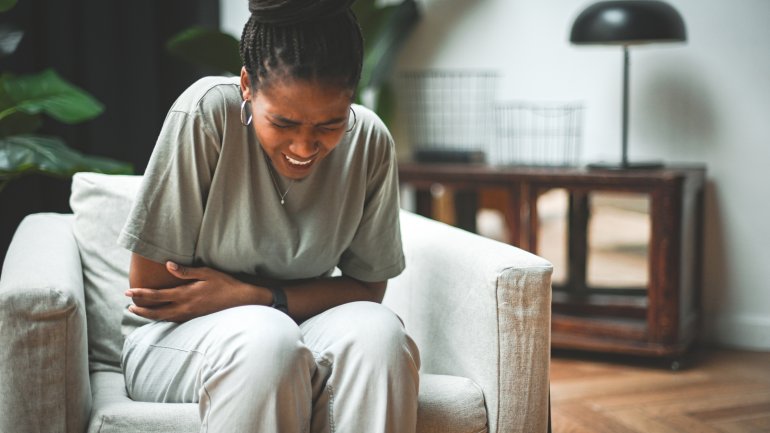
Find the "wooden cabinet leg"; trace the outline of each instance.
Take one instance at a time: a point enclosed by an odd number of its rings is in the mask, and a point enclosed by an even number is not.
[[[415,192],[416,209],[416,213],[425,217],[429,218],[433,218],[433,197],[430,191],[428,190],[417,189]]]
[[[569,195],[568,226],[568,245],[567,286],[572,293],[585,293],[587,288],[586,278],[587,274],[588,231],[589,211],[589,200],[587,192],[570,191]]]
[[[475,190],[471,191],[465,190],[459,190],[454,193],[454,206],[456,222],[457,226],[465,230],[475,233],[477,232],[476,221],[478,206],[478,194]]]

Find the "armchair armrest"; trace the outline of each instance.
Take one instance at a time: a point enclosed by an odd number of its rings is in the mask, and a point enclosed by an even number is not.
[[[545,432],[547,428],[550,350],[551,288],[552,265],[546,260],[512,246],[498,242],[434,221],[402,211],[401,224],[407,267],[404,273],[389,283],[385,303],[400,315],[421,351],[422,372],[462,376],[472,379],[482,388],[486,403],[490,433],[529,432]]]
[[[7,253],[0,278],[0,390],[0,431],[47,432],[81,432],[85,430],[91,407],[91,397],[88,371],[86,317],[81,263],[78,247],[72,233],[72,215],[52,214],[35,214],[25,218],[17,229]]]

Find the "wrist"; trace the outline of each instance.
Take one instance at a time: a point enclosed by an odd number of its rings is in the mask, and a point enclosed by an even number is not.
[[[245,282],[240,285],[242,305],[257,305],[270,306],[272,302],[272,294],[270,290],[263,286],[250,284]]]
[[[288,302],[286,294],[282,287],[278,286],[267,287],[271,293],[272,297],[272,301],[269,306],[288,315],[289,313],[288,306]]]

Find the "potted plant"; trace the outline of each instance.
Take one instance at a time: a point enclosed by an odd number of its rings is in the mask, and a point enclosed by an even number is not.
[[[74,124],[90,120],[103,112],[104,106],[88,93],[62,79],[54,70],[49,69],[39,73],[28,75],[17,75],[7,72],[0,72],[0,191],[12,180],[24,175],[36,173],[60,177],[68,177],[79,171],[92,171],[115,174],[131,174],[133,170],[130,164],[101,157],[85,155],[67,146],[61,138],[37,134],[42,124],[42,115],[46,115],[58,121],[68,124]],[[23,36],[23,32],[11,25],[5,24],[0,27],[0,57],[6,57],[15,52]],[[15,6],[17,0],[0,0],[0,12],[4,12]]]

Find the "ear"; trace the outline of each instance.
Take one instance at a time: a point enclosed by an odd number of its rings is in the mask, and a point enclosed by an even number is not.
[[[241,68],[240,81],[240,85],[242,93],[243,100],[247,100],[250,101],[252,96],[251,85],[249,76],[245,66]]]

